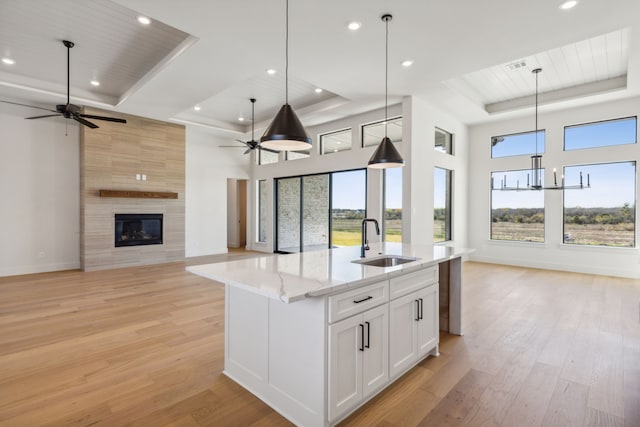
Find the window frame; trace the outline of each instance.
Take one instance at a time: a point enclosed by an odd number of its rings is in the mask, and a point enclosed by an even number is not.
[[[434,243],[443,243],[453,241],[453,196],[454,186],[453,182],[455,178],[455,174],[454,170],[438,166],[434,166],[434,175],[436,168],[445,171],[445,206],[445,215],[444,240],[435,240],[435,232],[432,238]],[[434,189],[434,217],[435,215],[435,187]],[[434,232],[435,230],[435,217],[434,219]],[[435,183],[435,176],[434,178],[434,185]]]
[[[434,133],[438,133],[439,132],[444,134],[450,136],[450,150],[448,151],[444,151],[436,149],[435,140],[434,138],[434,151],[453,156],[455,155],[455,141],[454,134],[445,130],[441,127],[435,126],[434,129]]]
[[[591,163],[586,163],[566,165],[563,166],[563,175],[566,175],[566,168],[586,167],[593,166],[632,163],[634,164],[634,179],[632,180],[634,197],[633,204],[633,211],[634,219],[632,223],[634,228],[633,233],[633,246],[598,245],[594,245],[579,243],[567,243],[566,238],[566,227],[565,214],[566,210],[565,199],[565,191],[574,191],[572,190],[563,190],[561,219],[562,223],[562,233],[561,242],[563,247],[572,248],[598,248],[608,250],[619,250],[621,249],[634,250],[638,248],[637,219],[637,191],[638,169],[638,160],[621,160],[619,161],[615,161]],[[596,148],[603,148],[601,147],[593,147]],[[579,190],[582,191],[589,191],[587,190]]]

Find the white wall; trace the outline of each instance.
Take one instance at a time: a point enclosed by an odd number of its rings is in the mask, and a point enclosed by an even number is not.
[[[62,118],[49,118],[37,120],[24,120],[28,115],[36,115],[39,110],[0,104],[0,127],[2,134],[0,141],[0,193],[2,197],[0,204],[0,223],[2,227],[0,242],[0,276],[79,268],[79,136],[78,125]]]
[[[600,274],[633,277],[640,277],[640,260],[637,248],[621,248],[566,245],[562,242],[562,225],[563,200],[561,191],[545,191],[545,243],[505,242],[490,240],[490,171],[530,168],[530,157],[491,159],[489,137],[534,130],[534,114],[532,109],[531,115],[526,117],[470,127],[470,155],[473,160],[470,164],[469,231],[470,246],[477,250],[470,258],[479,261]],[[552,182],[552,170],[555,166],[560,171],[563,165],[601,163],[634,160],[640,162],[640,148],[638,144],[563,152],[563,126],[640,115],[640,97],[626,100],[583,107],[549,113],[539,112],[539,129],[546,129],[546,150],[543,156],[543,164],[546,168],[545,182]],[[597,177],[591,177],[592,186],[598,185]],[[639,185],[636,181],[636,199]],[[638,226],[638,219],[636,214],[636,231]],[[586,190],[566,190],[571,191],[590,191]]]
[[[217,145],[233,145],[234,136],[221,136],[200,127],[192,126],[187,126],[186,131],[186,234],[185,251],[186,257],[223,253],[227,253],[227,179],[249,179],[250,163],[251,155],[243,155],[244,150],[232,148],[221,148]]]
[[[403,151],[407,163],[403,186],[404,194],[403,212],[411,212],[410,221],[403,221],[403,234],[409,235],[412,244],[432,244],[434,228],[433,218],[434,200],[434,168],[438,167],[453,170],[452,189],[452,241],[441,243],[447,245],[454,244],[460,247],[467,247],[468,183],[468,127],[451,116],[431,106],[428,102],[417,97],[405,98],[403,115],[405,119],[403,131],[410,136],[411,142],[409,155]],[[436,126],[454,135],[454,154],[450,155],[434,150]]]
[[[467,131],[466,126],[448,115],[432,107],[425,101],[412,97],[406,97],[402,104],[389,107],[389,117],[403,115],[403,142],[396,145],[406,162],[403,172],[403,212],[411,212],[411,216],[405,216],[403,220],[403,241],[421,244],[433,244],[433,197],[434,165],[455,170],[453,235],[456,244],[466,245],[467,227]],[[306,129],[313,140],[312,154],[309,158],[284,161],[284,154],[280,153],[280,162],[272,164],[259,166],[253,165],[253,174],[248,193],[249,217],[247,244],[251,249],[269,252],[273,251],[273,179],[283,177],[352,169],[365,168],[376,147],[361,148],[360,125],[384,119],[384,110],[376,110]],[[318,135],[346,128],[352,128],[352,150],[324,155],[319,154]],[[382,221],[382,170],[367,169],[367,216]],[[263,243],[257,242],[256,195],[256,181],[266,178],[268,191],[266,206],[268,212],[267,241]],[[435,152],[434,147],[436,126],[455,134],[456,156],[451,156]],[[370,241],[375,242],[377,238],[373,235]]]

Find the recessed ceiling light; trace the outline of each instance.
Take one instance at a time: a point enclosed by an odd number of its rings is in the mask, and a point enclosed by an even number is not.
[[[360,22],[354,21],[352,21],[347,24],[347,28],[352,31],[356,31],[360,29],[362,25]]]
[[[245,120],[245,118],[241,116],[238,118],[238,121],[242,121],[241,122]]]
[[[323,89],[319,88],[317,88],[313,91],[318,94],[323,92]]]
[[[151,22],[150,18],[149,18],[145,16],[138,16],[137,18],[138,22],[144,25],[149,25]]]
[[[564,10],[568,10],[574,8],[578,3],[578,1],[574,0],[570,0],[566,1],[560,5],[560,9]]]
[[[413,65],[414,61],[412,60],[405,60],[400,64],[404,67],[411,67],[409,66]]]
[[[272,75],[274,75],[276,72],[276,70],[271,68],[266,70],[267,74]]]
[[[201,107],[197,105],[193,107],[195,111],[200,111],[201,109]]]
[[[16,61],[10,58],[2,58],[2,62],[5,64],[10,65],[14,65]]]
[[[91,85],[96,86],[100,86],[100,82],[96,80],[91,80],[90,83]]]

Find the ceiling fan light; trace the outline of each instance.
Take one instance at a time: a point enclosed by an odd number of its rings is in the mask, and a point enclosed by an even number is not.
[[[388,137],[384,137],[373,154],[368,163],[368,168],[381,169],[399,167],[403,167],[405,163],[404,160],[391,141]]]
[[[15,64],[15,60],[11,59],[12,58],[4,57],[6,58],[2,58],[2,62],[5,64],[9,65],[13,65]]]
[[[260,141],[262,147],[282,151],[296,151],[307,150],[312,146],[312,141],[293,109],[289,104],[285,104],[281,108],[270,125],[266,130]]]

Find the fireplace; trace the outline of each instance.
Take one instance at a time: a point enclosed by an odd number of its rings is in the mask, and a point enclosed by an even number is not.
[[[144,245],[163,244],[163,214],[115,214],[115,247]]]

